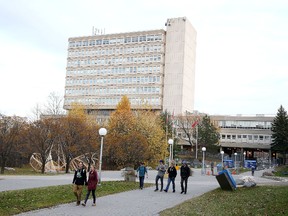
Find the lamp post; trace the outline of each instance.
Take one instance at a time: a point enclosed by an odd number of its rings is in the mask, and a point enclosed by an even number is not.
[[[205,155],[206,147],[202,147],[203,156],[202,159],[202,175],[205,175]]]
[[[102,160],[103,144],[104,137],[107,133],[107,130],[104,128],[100,128],[99,130],[99,134],[101,137],[101,143],[100,152],[99,171],[99,179],[98,184],[101,185],[101,176]]]
[[[169,157],[169,164],[172,160],[172,156],[173,152],[172,151],[173,139],[169,139],[168,141],[169,147],[170,156]]]
[[[235,151],[234,155],[235,157],[234,164],[235,172],[237,169],[236,164],[237,154]]]
[[[221,151],[220,154],[221,154],[222,162],[222,171],[224,167],[224,151]]]
[[[243,155],[243,166],[245,169],[245,162],[246,156],[246,152],[244,150]]]

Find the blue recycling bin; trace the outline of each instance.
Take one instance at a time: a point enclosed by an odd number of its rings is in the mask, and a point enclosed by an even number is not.
[[[247,168],[251,168],[253,165],[253,167],[257,167],[257,161],[255,160],[244,160],[244,167]]]
[[[223,167],[222,169],[222,164],[220,163],[216,165],[217,169],[217,173],[218,172],[222,171]]]
[[[224,167],[228,166],[226,167],[230,168],[233,168],[234,166],[234,161],[232,160],[223,160]]]

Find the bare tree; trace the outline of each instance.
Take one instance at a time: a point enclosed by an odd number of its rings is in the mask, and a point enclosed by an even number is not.
[[[196,146],[196,141],[198,146],[209,146],[209,151],[215,151],[218,147],[214,144],[217,144],[219,140],[219,134],[216,127],[211,123],[210,118],[209,116],[205,115],[201,114],[203,115],[189,115],[181,116],[177,117],[178,129],[181,133],[181,136],[177,137],[181,140],[184,140],[189,143],[192,147]]]
[[[32,121],[37,120],[39,120],[41,116],[43,113],[43,111],[40,105],[39,104],[35,104],[37,105],[32,109],[32,112],[33,116],[31,117]]]
[[[65,112],[62,107],[63,107],[63,96],[61,96],[55,92],[53,92],[48,96],[48,100],[46,105],[45,103],[45,114],[50,115],[61,115],[65,113]]]
[[[178,129],[178,131],[180,131],[182,135],[178,137],[181,140],[183,140],[187,142],[192,146],[194,146],[195,142],[196,134],[196,126],[201,120],[199,116],[193,115],[186,115],[182,116],[177,116],[176,118],[176,122]]]

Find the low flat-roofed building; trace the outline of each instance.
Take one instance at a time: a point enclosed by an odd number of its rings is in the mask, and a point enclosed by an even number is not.
[[[237,116],[223,115],[211,115],[210,117],[212,122],[215,126],[219,128],[220,138],[219,144],[221,152],[222,150],[232,158],[235,153],[239,160],[250,159],[254,159],[258,158],[265,159],[271,161],[272,154],[271,153],[272,133],[271,128],[273,120],[275,116],[269,116],[260,114],[262,115],[249,116],[235,115]]]

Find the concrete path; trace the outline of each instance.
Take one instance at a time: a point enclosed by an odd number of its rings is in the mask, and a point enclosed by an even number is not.
[[[0,192],[3,191],[14,190],[25,189],[41,187],[50,186],[63,185],[68,184],[72,184],[72,181],[74,173],[73,174],[71,173],[71,174],[56,175],[50,174],[52,175],[31,176],[19,175],[20,176],[8,175],[0,175]],[[121,175],[121,171],[103,171],[102,174],[102,181],[109,181],[124,180],[124,179]]]
[[[86,207],[80,206],[76,206],[75,202],[71,203],[21,214],[22,216],[39,215],[59,215],[63,216],[74,215],[112,215],[122,216],[133,215],[143,215],[147,216],[158,215],[160,211],[170,208],[185,201],[203,194],[216,188],[220,187],[215,177],[216,176],[203,176],[200,169],[195,169],[193,176],[189,178],[187,195],[180,194],[180,181],[179,172],[176,181],[176,193],[172,193],[171,187],[169,193],[161,192],[154,192],[154,187],[146,188],[142,190],[134,190],[98,198],[97,199],[97,206],[93,207],[90,199]],[[62,184],[71,184],[72,174],[69,175],[51,176],[25,176],[27,177],[6,176],[0,180],[0,189],[7,188],[3,184],[9,184],[12,180],[14,184],[19,189],[27,185],[22,185],[28,182],[34,183],[34,187],[39,187],[53,185]],[[104,171],[102,174],[102,180],[123,180],[120,171]],[[276,181],[259,177],[262,175],[263,171],[256,171],[254,177],[257,184],[275,184]],[[144,181],[154,183],[156,171],[149,171],[149,178]],[[235,179],[239,178],[243,176],[252,175],[248,172],[243,174],[234,176]],[[168,179],[164,179],[164,188],[166,185]]]

